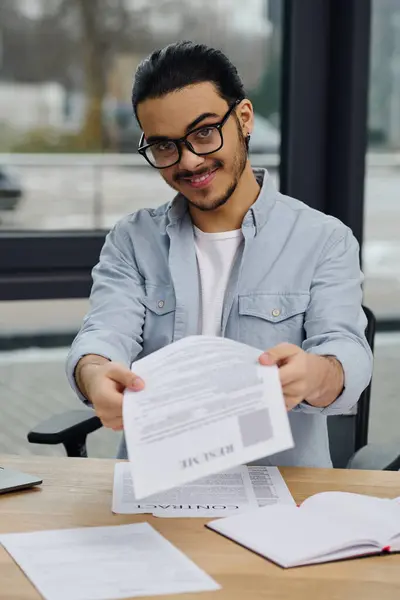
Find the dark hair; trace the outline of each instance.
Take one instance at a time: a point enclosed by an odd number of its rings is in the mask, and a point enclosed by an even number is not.
[[[179,41],[171,44],[160,50],[156,50],[139,64],[135,76],[132,93],[132,105],[137,118],[137,105],[146,99],[161,97],[169,93],[187,86],[203,82],[210,82],[214,84],[221,97],[229,104],[237,100],[242,100],[245,96],[243,84],[236,68],[222,51],[207,46],[203,44],[198,44],[188,41]]]

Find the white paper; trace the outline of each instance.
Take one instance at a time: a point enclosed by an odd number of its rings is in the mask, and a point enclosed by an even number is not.
[[[259,506],[275,504],[287,504],[296,505],[295,501],[277,467],[267,466],[260,466],[248,466],[248,470],[252,486]]]
[[[238,467],[229,471],[206,477],[181,487],[149,497],[142,501],[135,499],[129,463],[116,463],[114,473],[113,503],[112,508],[113,512],[121,514],[151,513],[158,517],[219,517],[238,513],[257,507],[257,502],[246,466]]]
[[[140,499],[275,453],[293,447],[293,441],[283,397],[277,367],[260,366],[258,360],[261,351],[225,338],[201,336],[191,336],[165,347],[134,363],[132,369],[145,380],[146,386],[142,392],[127,391],[124,396],[123,413],[125,435],[132,473],[135,496]]]
[[[278,467],[264,466],[246,466],[237,468],[247,470],[250,481],[250,485],[258,507],[276,504],[287,504],[296,506],[296,503],[279,471]],[[211,510],[207,511],[201,510],[196,511],[180,510],[174,510],[168,509],[164,511],[159,511],[152,513],[157,517],[222,517],[222,518],[249,511],[253,507],[248,505],[236,506],[236,511],[232,505],[229,516],[226,511]]]
[[[218,590],[220,586],[181,552],[147,523],[138,523],[129,525],[49,531],[0,535],[0,541],[46,600],[102,600],[175,593]]]
[[[112,507],[113,513],[126,514],[150,513],[158,517],[222,517],[243,512],[259,506],[276,503],[291,504],[295,503],[277,467],[258,466],[238,467],[225,472],[203,478],[190,484],[138,501],[134,495],[130,467],[129,463],[116,463],[114,473],[114,481]]]

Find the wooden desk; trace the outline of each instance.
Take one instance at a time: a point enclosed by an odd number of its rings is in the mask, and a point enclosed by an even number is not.
[[[216,592],[172,596],[178,600],[200,599],[231,600],[400,600],[400,555],[383,556],[284,570],[204,527],[203,519],[159,519],[144,515],[112,515],[111,506],[114,461],[101,459],[37,458],[10,457],[2,456],[0,464],[38,475],[44,479],[43,488],[0,496],[0,532],[17,532],[85,526],[98,526],[147,521],[222,585],[222,590]],[[298,502],[315,493],[328,490],[342,490],[386,497],[400,496],[400,473],[357,471],[283,468],[282,473],[293,495]],[[6,552],[0,546],[0,600],[39,600],[40,596]]]

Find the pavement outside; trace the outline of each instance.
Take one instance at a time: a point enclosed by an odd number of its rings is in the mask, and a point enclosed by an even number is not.
[[[28,442],[26,437],[29,430],[37,424],[55,414],[61,413],[67,410],[83,407],[69,387],[64,370],[64,365],[67,349],[53,349],[41,350],[33,349],[31,350],[0,353],[0,454],[14,454],[21,455],[38,454],[60,456],[65,454],[62,447],[33,445]],[[88,437],[88,450],[92,457],[115,457],[119,435],[110,430],[102,429]]]
[[[27,455],[31,454],[64,455],[63,447],[55,446],[42,446],[29,444],[26,438],[28,431],[38,423],[51,415],[82,406],[69,388],[64,372],[64,363],[67,350],[63,348],[42,350],[36,349],[0,353],[0,454],[10,454]],[[381,333],[376,336],[375,364],[372,395],[370,426],[370,442],[398,441],[400,449],[400,335]],[[88,452],[91,457],[115,457],[120,435],[103,428],[88,437]]]

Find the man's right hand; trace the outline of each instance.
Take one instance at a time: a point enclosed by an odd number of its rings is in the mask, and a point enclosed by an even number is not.
[[[128,388],[134,391],[141,391],[144,387],[144,382],[126,367],[118,363],[109,361],[103,357],[95,355],[89,355],[82,358],[79,362],[76,368],[75,374],[77,385],[84,396],[92,403],[96,413],[102,422],[103,426],[118,431],[123,429],[122,411],[123,397],[124,390]]]

